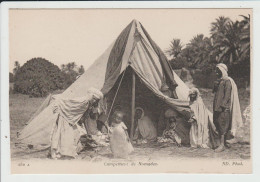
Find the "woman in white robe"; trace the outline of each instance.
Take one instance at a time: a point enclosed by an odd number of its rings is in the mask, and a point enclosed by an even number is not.
[[[138,136],[141,135],[141,138],[148,141],[152,141],[157,139],[157,131],[155,126],[151,119],[147,114],[146,116],[144,111],[141,107],[137,107],[135,111],[136,113],[137,125],[134,137],[134,140],[136,140],[140,137]]]
[[[200,96],[199,90],[196,88],[192,88],[189,93],[190,103],[190,107],[192,112],[192,116],[190,120],[188,121],[191,123],[190,136],[190,143],[191,147],[196,148],[200,147],[201,148],[209,148],[210,146],[209,129],[210,122],[210,117],[208,109],[205,106]]]

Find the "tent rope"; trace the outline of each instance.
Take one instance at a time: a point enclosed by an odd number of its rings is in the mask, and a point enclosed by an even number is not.
[[[109,111],[107,118],[105,122],[106,123],[107,123],[112,110],[115,100],[117,95],[122,82],[126,69],[124,69],[121,79],[119,83],[119,85],[117,89],[114,97]]]

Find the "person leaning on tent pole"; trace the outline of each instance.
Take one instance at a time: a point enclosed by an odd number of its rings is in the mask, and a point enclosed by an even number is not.
[[[216,73],[218,80],[214,85],[213,91],[215,94],[213,105],[213,121],[215,125],[219,135],[220,139],[220,143],[219,147],[214,152],[220,152],[225,150],[225,146],[227,146],[227,140],[233,139],[235,136],[237,128],[242,126],[242,120],[240,107],[238,95],[237,87],[233,79],[229,77],[227,73],[228,69],[226,65],[221,63],[216,66]]]

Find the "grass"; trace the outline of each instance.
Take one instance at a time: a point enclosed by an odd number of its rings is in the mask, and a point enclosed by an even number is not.
[[[214,153],[214,151],[210,149],[192,149],[185,147],[179,148],[175,146],[157,146],[157,144],[150,146],[135,146],[135,151],[132,157],[137,159],[144,158],[158,158],[162,157],[167,158],[191,158],[220,158],[225,159],[248,158],[250,155],[250,147],[249,143],[250,139],[250,123],[244,119],[244,127],[240,129],[239,133],[239,137],[240,143],[234,145],[229,149],[222,153],[218,154]],[[10,117],[11,149],[12,159],[26,159],[37,158],[46,159],[47,154],[46,152],[32,153],[29,154],[22,150],[15,147],[14,143],[16,139],[16,132],[22,129],[27,121],[31,118],[33,114],[38,108],[44,100],[46,98],[29,98],[29,96],[18,94],[10,94],[9,100],[10,102]],[[212,111],[212,107],[213,99],[214,95],[210,89],[200,89],[201,94],[204,102],[208,109]],[[239,94],[241,109],[242,113],[250,103],[250,92],[244,89],[240,89]],[[109,149],[104,148],[105,152],[104,155],[100,153],[99,156],[107,156],[110,151]],[[88,155],[89,151],[81,154],[82,158],[86,158],[86,155]]]
[[[11,154],[13,158],[17,154],[15,153],[20,153],[21,155],[22,150],[19,149],[14,146],[15,140],[16,142],[17,131],[18,131],[22,130],[26,123],[32,116],[37,109],[38,109],[45,98],[29,98],[29,96],[20,94],[10,94],[9,97],[9,101],[10,121],[10,132]]]

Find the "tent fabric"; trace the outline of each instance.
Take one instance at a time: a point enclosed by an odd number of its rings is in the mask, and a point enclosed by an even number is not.
[[[117,38],[113,48],[109,56],[106,71],[105,76],[105,80],[104,85],[101,91],[105,94],[112,88],[121,72],[122,60],[122,58],[124,54],[126,51],[125,50],[128,40],[129,34],[133,26],[132,27],[132,23],[130,23],[121,33],[118,38]]]
[[[150,90],[159,98],[169,105],[171,107],[178,111],[180,113],[187,118],[191,117],[190,116],[189,100],[183,100],[170,98],[167,96],[166,96],[161,92],[150,84],[150,82],[146,79],[137,71],[136,72],[136,73]],[[185,97],[188,98],[188,95]]]
[[[53,113],[57,113],[66,120],[69,124],[74,125],[79,121],[84,113],[85,113],[89,106],[89,101],[92,99],[93,95],[88,94],[87,93],[85,97],[79,97],[71,99],[67,99],[60,96],[62,95],[59,95],[55,96],[55,101],[52,105],[53,111]]]
[[[53,128],[55,124],[59,117],[61,118],[69,124],[77,128],[81,127],[76,124],[80,119],[87,109],[89,104],[90,99],[93,98],[93,93],[89,93],[84,97],[79,97],[71,99],[62,98],[62,94],[52,96],[51,101],[49,106],[47,107],[25,127],[22,131],[18,133],[18,143],[23,143],[27,144],[32,145],[36,148],[41,149],[48,148],[50,145],[50,141]],[[80,131],[79,129],[79,133],[83,133]]]
[[[130,57],[131,67],[133,68],[147,79],[152,86],[158,89],[160,89],[162,85],[163,79],[163,72],[160,66],[160,63],[157,56],[151,49],[151,48],[145,45],[144,41],[140,40],[141,38],[135,38],[139,40],[136,40],[135,48],[134,48],[132,56]]]
[[[147,31],[145,29],[140,22],[140,25],[145,35],[149,41],[152,46],[154,50],[157,54],[161,63],[163,69],[166,74],[167,82],[169,85],[171,89],[171,90],[175,90],[175,89],[178,85],[174,78],[174,75],[172,74],[172,70],[167,58],[163,52],[151,38]]]
[[[67,98],[71,98],[84,96],[87,92],[88,88],[93,87],[97,89],[101,90],[104,84],[105,80],[105,75],[109,56],[111,51],[114,46],[115,42],[113,42],[105,51],[82,75],[69,87],[62,93],[62,97]]]
[[[58,115],[52,112],[52,106],[51,108],[50,106],[46,108],[34,119],[21,131],[18,134],[18,139],[17,143],[20,144],[34,145],[34,148],[41,149],[48,148],[50,145],[50,141],[51,133],[53,126],[53,125],[56,121]]]
[[[175,80],[178,85],[176,88],[176,93],[178,97],[179,100],[187,100],[188,98],[189,91],[189,87],[183,82],[177,74],[173,71],[174,76]]]
[[[76,98],[84,98],[89,88],[92,87],[99,89],[103,92],[105,99],[109,92],[123,72],[130,66],[141,80],[156,96],[175,109],[184,115],[188,117],[190,111],[189,108],[189,104],[187,100],[188,96],[188,88],[176,74],[172,70],[168,62],[166,57],[160,49],[150,37],[139,21],[133,20],[122,32],[119,36],[109,47],[73,84],[57,97],[52,97],[51,102],[45,102],[50,104],[46,107],[42,107],[42,112],[37,111],[38,115],[32,119],[30,123],[20,132],[18,138],[19,142],[35,145],[41,144],[48,146],[50,145],[50,134],[54,123],[56,122],[58,113],[67,118],[67,122],[74,124],[79,120],[87,106],[87,101],[81,100]],[[162,84],[166,82],[170,88],[176,88],[176,92],[179,98],[179,99],[170,98],[166,96],[160,91]],[[60,111],[53,113],[53,107]],[[61,112],[66,111],[66,113]]]
[[[37,116],[49,105],[52,99],[52,96],[54,95],[50,94],[49,94],[42,104],[40,106],[34,113],[32,117],[30,119],[26,124],[28,124]]]

